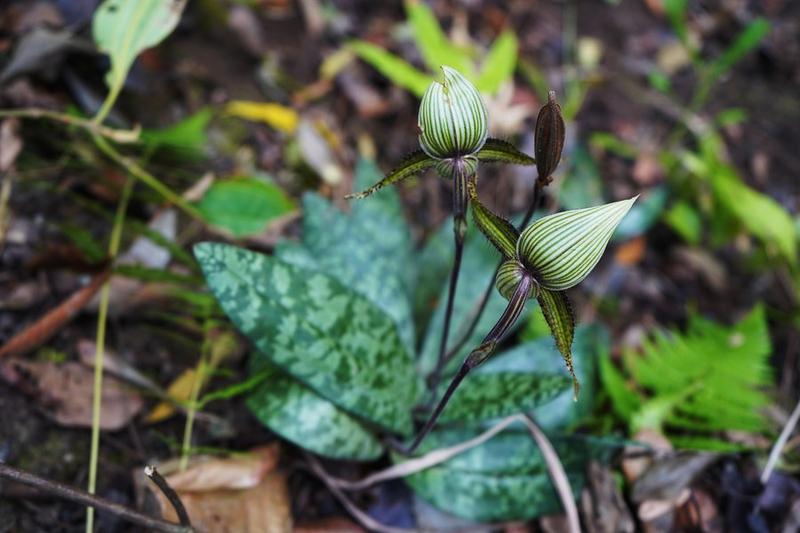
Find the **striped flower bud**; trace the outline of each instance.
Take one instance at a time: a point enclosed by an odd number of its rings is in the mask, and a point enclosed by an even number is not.
[[[488,135],[488,114],[483,101],[477,89],[457,71],[447,66],[441,66],[444,77],[442,82],[435,81],[428,88],[423,96],[418,115],[419,139],[422,149],[431,157],[437,159],[452,159],[474,154],[482,148]]]
[[[525,270],[524,266],[515,260],[507,260],[501,264],[496,277],[496,286],[501,295],[509,301],[514,293],[524,276],[530,276]],[[537,296],[537,287],[534,282],[534,287],[529,297],[533,298]]]
[[[517,257],[527,270],[532,273],[543,288],[556,291],[562,291],[574,286],[587,277],[599,261],[615,229],[638,197],[626,200],[584,209],[569,210],[541,218],[523,231],[517,243]]]

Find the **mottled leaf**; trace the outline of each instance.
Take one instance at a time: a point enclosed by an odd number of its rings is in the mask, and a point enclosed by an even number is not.
[[[417,150],[404,158],[399,165],[383,177],[378,174],[378,181],[359,192],[347,196],[347,198],[362,199],[371,195],[385,186],[395,183],[416,175],[424,171],[435,164],[435,160],[430,157],[422,150]],[[364,186],[358,184],[356,186]]]
[[[410,476],[406,480],[419,496],[445,511],[460,517],[480,522],[490,522],[510,520],[526,520],[561,510],[560,501],[550,480],[543,457],[527,432],[508,429],[485,443],[453,458],[444,463]],[[590,458],[606,462],[618,444],[614,442],[575,438],[552,438],[553,443],[566,471],[576,495],[583,485],[585,477],[583,473]],[[431,434],[418,453],[424,453],[433,449],[456,444],[476,435],[476,432],[457,431],[438,431]]]
[[[299,446],[320,455],[334,459],[359,460],[374,460],[382,454],[382,445],[365,425],[313,391],[269,363],[263,354],[253,354],[253,371],[257,372],[269,367],[271,374],[248,396],[247,405],[257,419],[277,434]]]
[[[565,362],[574,384],[574,396],[577,400],[579,389],[579,383],[574,371],[572,355],[572,345],[575,327],[575,320],[572,308],[566,293],[562,291],[552,291],[545,289],[541,289],[538,298],[539,305],[550,328],[555,343]]]
[[[560,375],[541,373],[494,372],[468,376],[454,394],[450,402],[438,420],[442,423],[457,422],[467,424],[473,424],[531,410],[536,407],[547,402],[569,387],[570,379]],[[440,389],[440,397],[444,392],[447,382]]]
[[[487,138],[481,150],[475,155],[481,162],[501,162],[520,165],[536,165],[535,159],[520,151],[512,144],[502,140],[493,138]]]
[[[533,413],[539,426],[546,431],[568,429],[590,415],[594,406],[597,368],[597,361],[600,356],[608,351],[609,341],[608,331],[601,324],[576,326],[572,349],[575,371],[582,386],[578,402],[574,401],[574,394],[572,390],[565,390],[557,395],[554,399],[535,409]],[[533,372],[558,374],[567,378],[571,377],[550,335],[519,345],[495,356],[473,372],[477,375],[498,372]]]
[[[327,399],[339,406],[390,430],[406,434],[411,432],[410,408],[417,398],[417,381],[412,361],[399,336],[394,322],[371,302],[324,273],[306,270],[265,255],[228,245],[213,243],[202,243],[195,246],[194,251],[209,286],[232,321],[271,361]]]
[[[303,245],[281,243],[276,251],[277,257],[300,266],[324,272],[334,277],[353,290],[369,299],[394,320],[409,353],[413,353],[415,345],[415,330],[411,312],[411,289],[414,279],[411,236],[396,191],[384,189],[366,201],[354,203],[351,214],[344,213],[317,194],[304,195]],[[380,173],[373,161],[360,160],[356,169],[355,186],[373,182]]]
[[[544,288],[559,291],[572,287],[584,279],[598,263],[613,232],[638,197],[626,200],[589,208],[565,211],[539,219],[523,231],[517,243],[517,254],[520,261],[534,272],[537,280]]]

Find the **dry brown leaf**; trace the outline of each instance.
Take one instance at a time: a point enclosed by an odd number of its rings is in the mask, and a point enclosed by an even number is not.
[[[3,363],[0,367],[0,371],[5,380],[33,398],[48,416],[58,423],[67,426],[92,427],[93,371],[78,363],[71,362],[62,364],[47,362],[33,362],[13,359]],[[137,393],[118,380],[110,376],[106,376],[103,381],[100,429],[113,431],[124,427],[143,408],[143,401]]]
[[[186,509],[192,524],[198,532],[220,533],[284,533],[292,530],[291,506],[285,475],[275,468],[279,457],[279,447],[277,443],[269,446],[258,448],[247,454],[239,454],[226,458],[194,457],[184,472],[175,472],[177,459],[157,467],[171,487],[176,491]],[[155,494],[164,519],[177,522],[177,517],[172,507],[165,498],[151,483],[147,487]]]

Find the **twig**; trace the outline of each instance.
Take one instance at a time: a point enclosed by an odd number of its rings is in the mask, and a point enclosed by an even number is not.
[[[0,477],[8,479],[31,486],[54,496],[105,511],[148,530],[170,533],[194,533],[193,528],[176,524],[146,515],[134,510],[61,483],[45,479],[0,462]]]
[[[144,474],[155,484],[170,503],[175,511],[181,525],[191,527],[191,523],[187,512],[175,490],[171,488],[167,482],[154,466],[148,464],[144,469]]]
[[[91,120],[86,119],[50,110],[37,108],[27,108],[25,109],[4,110],[0,111],[0,117],[14,117],[36,119],[47,119],[82,128],[94,134],[105,137],[119,143],[131,143],[137,141],[140,135],[141,129],[139,126],[131,130],[122,130],[110,128]]]
[[[304,452],[308,464],[312,472],[319,478],[352,516],[365,528],[370,531],[376,531],[380,533],[412,533],[418,531],[414,529],[398,528],[384,525],[378,522],[358,508],[342,491],[331,479],[322,467],[318,460],[308,452]]]
[[[800,399],[796,405],[781,433],[772,448],[767,461],[760,478],[762,484],[766,484],[771,476],[774,469],[789,438],[800,420]]]
[[[520,415],[512,415],[505,418],[480,435],[468,440],[450,447],[434,450],[422,456],[402,462],[370,475],[360,480],[352,481],[339,478],[329,477],[332,483],[345,490],[362,490],[377,483],[408,476],[449,460],[454,457],[484,443],[502,431],[515,422],[520,421]]]
[[[567,517],[568,525],[570,533],[581,533],[580,521],[577,508],[568,478],[561,462],[555,450],[550,442],[531,416],[526,414],[522,416],[522,420],[528,428],[533,438],[540,450],[547,466],[552,481],[560,498]]]

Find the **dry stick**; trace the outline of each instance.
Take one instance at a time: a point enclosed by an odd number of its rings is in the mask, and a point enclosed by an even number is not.
[[[779,437],[773,446],[770,453],[766,464],[761,475],[760,480],[763,485],[767,483],[774,469],[789,438],[800,420],[800,400],[799,400],[790,416]]]
[[[569,481],[563,466],[554,448],[544,433],[538,426],[530,415],[524,414],[521,418],[530,431],[531,435],[541,452],[546,464],[552,481],[561,500],[567,519],[570,533],[581,533],[581,527],[577,508]]]
[[[32,108],[23,109],[5,110],[0,111],[0,117],[14,117],[36,119],[47,119],[61,122],[65,124],[82,128],[94,134],[106,137],[118,143],[132,143],[139,139],[141,128],[137,127],[131,130],[122,130],[110,128],[90,120],[46,109]]]
[[[492,277],[490,278],[479,305],[467,329],[454,346],[449,350],[431,375],[430,381],[434,389],[437,386],[445,367],[461,350],[473,333],[481,317],[487,306],[490,295],[495,283],[495,279],[503,260],[501,260],[498,264]],[[545,182],[537,179],[534,188],[533,198],[523,219],[517,228],[520,231],[526,227],[530,221],[540,201]]]
[[[520,421],[520,415],[512,415],[505,418],[480,435],[458,444],[448,447],[435,450],[421,456],[392,466],[372,474],[360,480],[354,481],[339,478],[329,477],[332,483],[345,490],[362,490],[377,483],[408,476],[444,462],[456,456],[484,443],[502,431],[515,422]]]
[[[370,531],[376,531],[380,533],[412,533],[418,531],[414,529],[398,528],[383,525],[359,509],[342,491],[331,479],[314,456],[307,452],[304,452],[305,457],[312,472],[319,478],[352,516],[365,528]]]
[[[166,533],[194,533],[193,528],[176,524],[160,519],[149,516],[119,504],[58,482],[48,480],[0,462],[0,478],[5,478],[34,487],[44,492],[54,496],[105,511],[149,530],[158,531]]]
[[[175,511],[181,525],[191,527],[191,523],[187,512],[178,495],[156,469],[155,466],[147,465],[144,469],[145,474],[160,490],[170,503]]]

